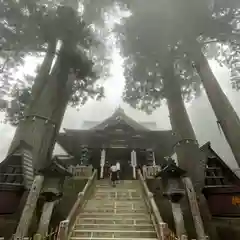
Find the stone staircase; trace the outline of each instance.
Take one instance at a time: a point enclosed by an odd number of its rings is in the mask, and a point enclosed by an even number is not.
[[[157,239],[157,235],[152,221],[143,197],[139,180],[127,181],[123,181],[114,188],[110,184],[107,180],[98,180],[96,183],[95,191],[86,203],[77,218],[74,226],[70,235],[70,240],[104,240],[114,239],[125,240],[135,240],[133,239],[144,240]]]

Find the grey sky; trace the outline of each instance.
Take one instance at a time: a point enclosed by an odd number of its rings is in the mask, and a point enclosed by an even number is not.
[[[114,24],[121,19],[121,15],[116,8],[114,14],[115,22],[111,18],[106,27],[109,34],[106,42],[110,44],[108,49],[111,49],[111,57],[113,61],[111,68],[111,76],[105,83],[106,99],[100,102],[96,102],[92,100],[88,101],[85,105],[78,110],[68,107],[64,117],[61,129],[66,128],[72,128],[79,129],[84,121],[89,120],[100,121],[110,116],[116,108],[120,105],[124,108],[126,114],[138,121],[153,121],[157,123],[159,129],[169,129],[171,128],[169,120],[167,107],[164,105],[149,116],[144,113],[131,108],[127,105],[122,103],[121,97],[124,87],[123,64],[123,60],[121,56],[119,47],[114,36],[111,31],[114,27]],[[198,139],[201,145],[208,141],[211,141],[214,148],[230,167],[236,168],[237,166],[223,135],[219,130],[216,123],[216,119],[204,93],[203,95],[186,106],[196,133]],[[221,68],[212,61],[211,66],[217,78],[230,100],[238,114],[240,115],[240,106],[239,108],[240,97],[239,93],[232,90],[230,83],[230,78],[228,70],[224,68]],[[9,145],[13,136],[15,129],[8,125],[0,123],[1,142],[0,149],[0,162],[4,159]],[[28,58],[22,72],[33,73],[37,63],[37,59]],[[59,148],[55,148],[55,152],[62,152]],[[0,119],[3,119],[4,114],[0,112]]]
[[[72,128],[79,129],[84,121],[90,120],[99,121],[103,120],[111,115],[116,108],[120,105],[125,109],[126,114],[138,121],[153,121],[157,123],[159,129],[170,129],[170,125],[167,107],[164,105],[149,116],[142,112],[136,110],[123,103],[122,104],[121,96],[124,85],[124,78],[122,74],[122,67],[119,60],[119,56],[115,56],[115,65],[112,69],[112,77],[106,81],[105,88],[106,86],[106,98],[100,102],[96,102],[92,100],[78,110],[70,107],[66,111],[61,129],[66,128]],[[199,142],[203,144],[208,141],[212,141],[212,146],[231,168],[237,168],[235,161],[222,133],[219,130],[216,123],[216,119],[210,106],[206,96],[203,93],[202,96],[187,105],[187,108]],[[236,110],[240,115],[240,106],[239,108],[240,97],[239,92],[232,90],[229,78],[230,78],[228,70],[220,67],[213,63],[212,66],[213,70],[221,85]],[[8,125],[0,123],[1,138],[0,153],[0,159],[3,160],[14,133],[14,128]],[[63,152],[57,146],[54,152]],[[0,117],[3,117],[3,113],[1,113]]]

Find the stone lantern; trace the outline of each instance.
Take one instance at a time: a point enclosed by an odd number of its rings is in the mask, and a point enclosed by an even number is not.
[[[186,232],[184,224],[183,215],[181,209],[180,202],[182,198],[183,198],[185,194],[185,190],[181,187],[181,179],[186,173],[187,172],[177,166],[175,162],[172,158],[169,158],[167,162],[160,172],[155,176],[157,177],[161,177],[163,182],[165,182],[163,196],[167,197],[171,203],[173,215],[175,223],[176,230],[177,236],[181,238],[182,240],[185,236]]]
[[[174,160],[170,158],[168,161],[168,164],[155,176],[157,177],[161,177],[164,182],[166,182],[165,190],[164,191],[163,195],[168,198],[171,202],[176,203],[180,202],[180,201],[183,197],[185,195],[185,191],[182,187],[181,189],[181,179],[186,173],[187,172],[177,166]]]
[[[37,233],[41,235],[42,237],[46,237],[48,230],[52,213],[55,206],[58,203],[62,196],[63,184],[66,177],[71,177],[72,175],[64,166],[55,160],[54,160],[48,166],[41,170],[41,172],[44,176],[44,182],[39,201],[40,208],[42,204],[41,212],[41,216],[39,222],[38,229]]]

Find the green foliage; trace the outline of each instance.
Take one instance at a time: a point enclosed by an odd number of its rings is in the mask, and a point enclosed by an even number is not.
[[[110,61],[105,55],[105,46],[99,39],[96,34],[85,22],[82,17],[82,13],[76,11],[78,1],[72,2],[57,0],[53,1],[47,0],[39,0],[35,1],[29,0],[2,0],[0,3],[0,29],[1,33],[0,42],[0,83],[2,87],[1,96],[1,109],[6,111],[6,120],[14,125],[18,124],[19,118],[23,117],[23,111],[25,107],[33,97],[31,91],[31,87],[34,81],[26,78],[22,80],[16,79],[15,74],[23,66],[25,57],[29,55],[38,57],[47,56],[50,44],[64,43],[69,48],[65,53],[71,64],[71,70],[74,76],[74,81],[70,103],[73,105],[84,104],[89,97],[98,99],[103,97],[103,88],[95,83],[100,76],[106,75]],[[48,62],[49,71],[43,76],[47,79],[50,79],[52,60]],[[9,96],[12,100],[14,108],[7,107],[6,100]],[[60,52],[56,47],[51,54],[54,54],[58,59]],[[38,71],[35,81],[40,81],[42,77]]]
[[[172,64],[176,75],[180,82],[183,96],[186,100],[190,100],[194,97],[199,95],[201,87],[198,75],[192,67],[192,64],[188,57],[187,52],[191,51],[190,41],[198,41],[202,46],[209,47],[205,42],[221,42],[228,45],[231,50],[235,48],[234,55],[236,51],[237,38],[235,34],[237,30],[236,18],[239,17],[239,10],[229,3],[226,7],[219,1],[214,1],[219,4],[212,6],[210,1],[184,0],[177,1],[171,0],[152,0],[150,4],[146,4],[146,1],[140,0],[136,4],[132,4],[132,15],[123,27],[122,32],[126,37],[122,40],[124,51],[124,55],[128,57],[127,68],[125,74],[127,81],[124,96],[125,101],[136,107],[140,108],[148,112],[152,112],[157,107],[161,104],[161,101],[164,97],[163,80],[165,68]],[[227,65],[227,58],[221,54],[222,59],[215,50],[212,51],[213,57],[221,63],[235,70],[237,69],[232,63]],[[169,51],[170,48],[174,50],[174,53]],[[157,88],[152,86],[157,85]]]

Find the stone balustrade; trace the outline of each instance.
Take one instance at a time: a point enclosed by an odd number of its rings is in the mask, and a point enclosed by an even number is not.
[[[77,165],[75,166],[70,166],[68,170],[73,174],[73,178],[76,179],[89,179],[91,176],[93,171],[93,167],[90,165],[91,166]]]
[[[160,171],[161,169],[162,168],[158,165],[154,165],[156,166],[143,166],[142,169],[143,177],[146,179],[151,179],[155,178],[156,173]]]

